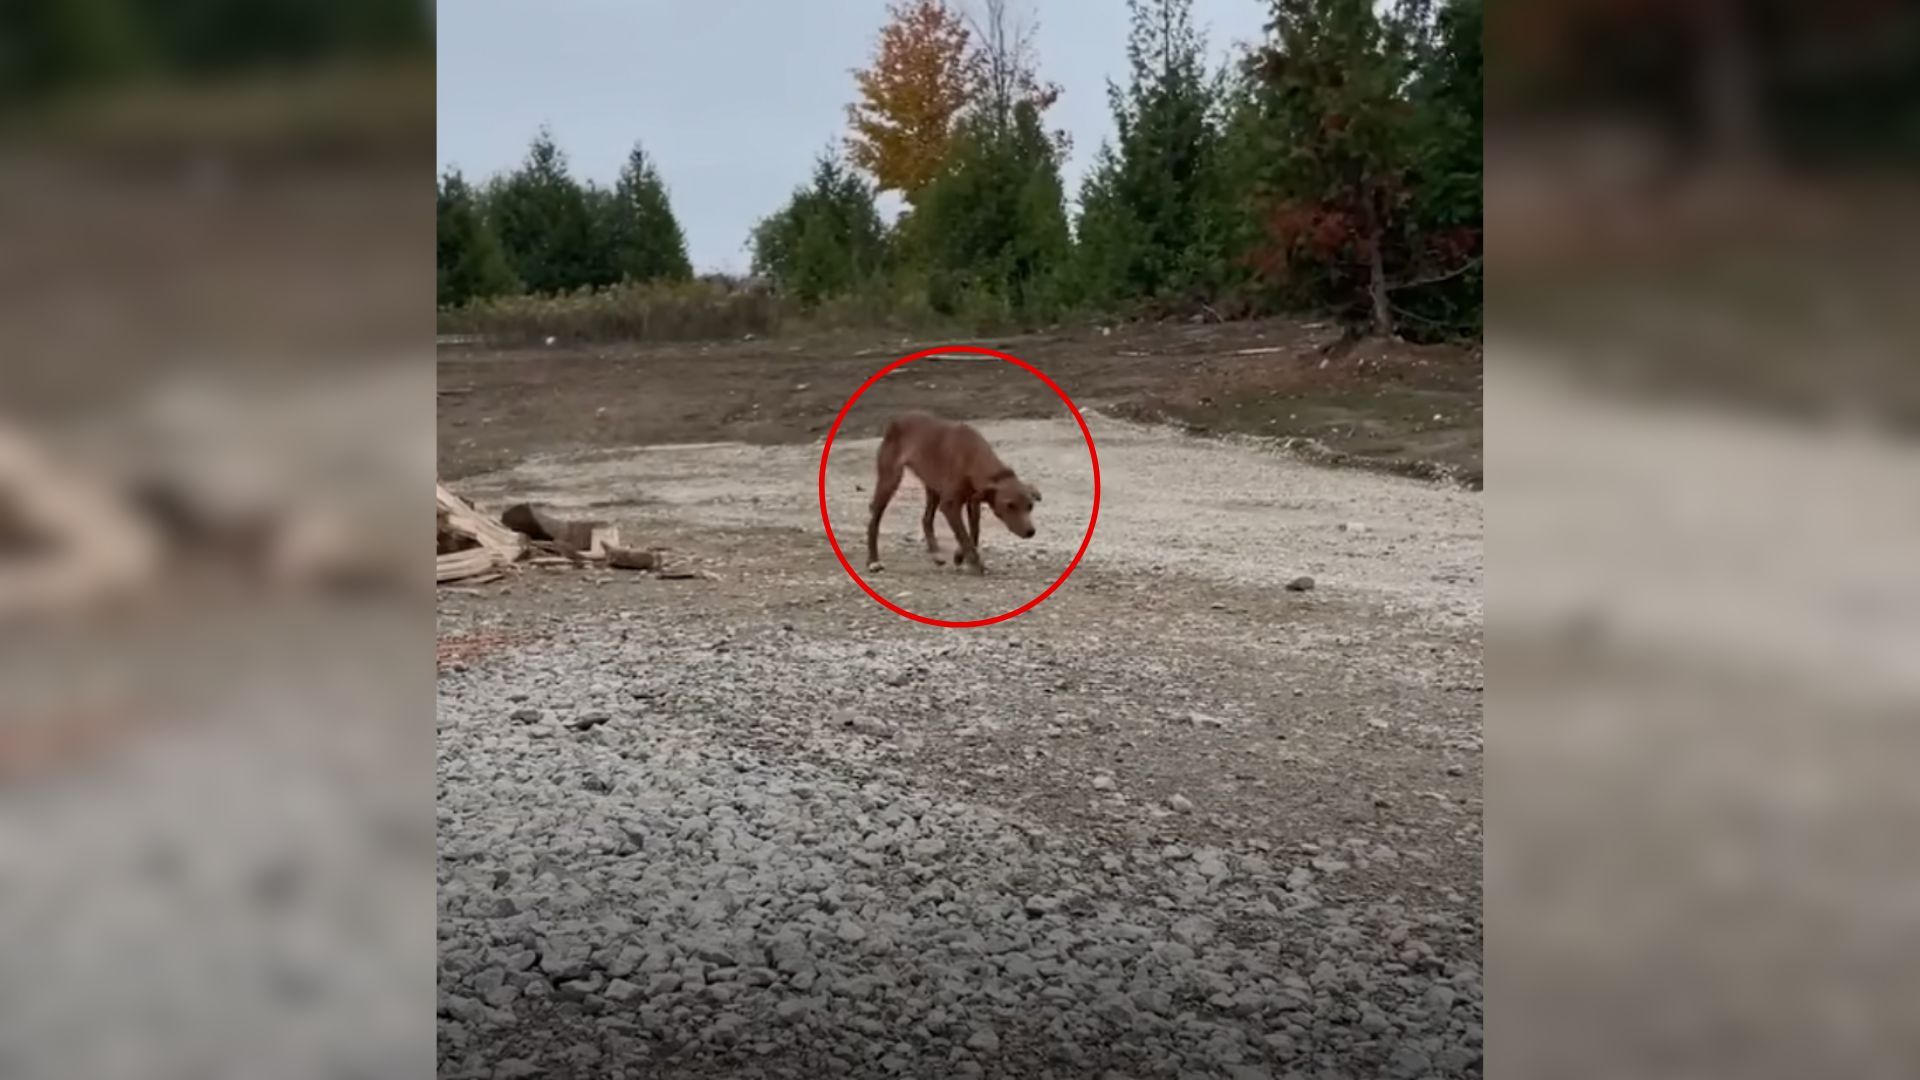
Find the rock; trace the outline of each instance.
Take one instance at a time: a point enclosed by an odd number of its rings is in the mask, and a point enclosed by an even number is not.
[[[1135,1007],[1145,1012],[1163,1016],[1169,1015],[1172,1010],[1172,996],[1164,990],[1150,988],[1136,991],[1129,996]]]
[[[611,714],[606,712],[591,712],[582,715],[573,721],[570,726],[573,730],[583,732],[609,722],[612,718]]]
[[[1192,915],[1175,922],[1169,930],[1169,935],[1174,942],[1191,947],[1197,950],[1203,948],[1213,940],[1217,933],[1217,928],[1213,921],[1205,916]]]
[[[979,1027],[974,1030],[966,1041],[965,1046],[974,1051],[988,1054],[997,1053],[1000,1048],[1000,1041],[997,1035],[991,1028]]]
[[[1393,1052],[1388,1064],[1389,1075],[1404,1080],[1411,1080],[1425,1076],[1432,1070],[1433,1064],[1431,1058],[1426,1054],[1414,1048],[1403,1046]]]
[[[542,718],[542,713],[539,709],[524,708],[512,711],[509,717],[513,722],[523,724],[537,722]]]
[[[607,969],[608,974],[616,978],[622,978],[635,972],[646,954],[637,947],[629,945],[622,948],[613,960],[609,962]]]
[[[1366,524],[1358,522],[1347,522],[1339,526],[1340,531],[1352,534],[1359,535],[1365,534],[1369,532],[1369,528]]]
[[[603,996],[612,1001],[620,1003],[630,1002],[641,995],[641,987],[623,978],[616,978],[610,981],[603,991]]]
[[[1282,1061],[1290,1060],[1298,1054],[1297,1044],[1293,1037],[1284,1032],[1277,1032],[1267,1035],[1263,1041],[1274,1057]]]
[[[1030,897],[1025,901],[1024,908],[1029,917],[1040,918],[1058,909],[1060,903],[1052,897],[1037,895]]]
[[[783,1023],[790,1024],[798,1023],[808,1017],[813,1012],[813,1001],[807,998],[790,998],[779,1003],[775,1009],[776,1018]]]
[[[1188,798],[1181,794],[1175,794],[1168,799],[1168,806],[1177,813],[1192,813],[1195,805]]]
[[[1285,586],[1286,591],[1299,592],[1312,591],[1316,586],[1315,579],[1310,576],[1302,575],[1289,580]],[[1296,689],[1296,696],[1300,693]]]
[[[493,1080],[523,1080],[540,1075],[542,1070],[532,1062],[516,1058],[509,1058],[501,1061],[496,1065],[492,1073]]]
[[[1089,782],[1091,787],[1097,791],[1112,791],[1116,786],[1116,781],[1111,774],[1101,773],[1093,776]]]

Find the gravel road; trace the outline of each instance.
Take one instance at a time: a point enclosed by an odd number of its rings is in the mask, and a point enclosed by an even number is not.
[[[819,448],[714,444],[550,457],[463,482],[460,490],[494,507],[510,496],[586,508],[720,580],[670,581],[592,571],[531,572],[501,586],[442,593],[442,640],[515,639],[457,662],[439,678],[440,1073],[456,1077],[1277,1077],[1473,1077],[1481,1075],[1480,495],[1419,481],[1311,467],[1251,445],[1207,442],[1093,416],[1105,488],[1095,543],[1072,581],[1027,616],[986,630],[950,631],[905,622],[861,596],[825,547],[813,488]],[[915,609],[951,617],[1011,608],[1054,578],[1077,546],[1092,499],[1086,449],[1070,420],[985,425],[1002,456],[1046,491],[1040,538],[1025,544],[994,527],[984,579],[933,566],[911,539],[919,494],[903,490],[876,585]],[[873,442],[847,438],[830,465],[830,505],[842,544],[857,545]]]

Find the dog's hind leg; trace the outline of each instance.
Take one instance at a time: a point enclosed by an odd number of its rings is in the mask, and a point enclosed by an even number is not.
[[[922,526],[926,549],[931,556],[936,565],[943,565],[944,561],[934,531],[934,523],[940,500],[938,495],[929,488],[926,492],[925,506],[922,517]]]
[[[899,460],[897,442],[890,431],[888,437],[883,440],[877,460],[876,486],[870,505],[870,516],[867,532],[868,571],[876,571],[883,569],[877,553],[878,534],[883,514],[900,483],[904,466]]]

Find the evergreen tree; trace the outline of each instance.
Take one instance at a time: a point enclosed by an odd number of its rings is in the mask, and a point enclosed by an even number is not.
[[[929,271],[933,306],[948,313],[988,306],[1015,313],[1038,313],[1060,301],[1070,247],[1055,138],[1043,128],[1037,104],[1023,101],[1014,106],[1010,125],[1002,127],[989,113],[976,117],[964,128],[948,171],[929,186],[913,223],[912,244]]]
[[[1432,47],[1423,53],[1411,94],[1418,111],[1416,155],[1412,174],[1410,212],[1418,243],[1414,252],[1421,277],[1396,289],[1395,300],[1424,327],[1457,334],[1479,331],[1484,290],[1480,260],[1483,243],[1483,157],[1482,0],[1447,0],[1437,16]]]
[[[873,189],[830,151],[818,157],[811,183],[796,190],[785,207],[757,224],[750,238],[754,270],[809,303],[845,293],[870,280],[880,270],[884,251],[884,229],[875,207]]]
[[[1271,267],[1290,277],[1309,276],[1337,306],[1362,308],[1375,334],[1394,333],[1391,275],[1406,265],[1410,173],[1416,160],[1416,113],[1404,94],[1416,67],[1425,28],[1423,0],[1405,0],[1382,17],[1371,0],[1274,0],[1270,44],[1258,55],[1263,105],[1272,123],[1266,129],[1273,249]]]
[[[1107,302],[1122,297],[1147,297],[1219,282],[1221,259],[1218,215],[1208,203],[1223,196],[1213,175],[1218,142],[1219,87],[1206,71],[1204,42],[1191,21],[1191,0],[1129,0],[1132,22],[1127,49],[1131,75],[1126,87],[1108,85],[1117,136],[1111,147],[1103,149],[1082,190],[1082,277],[1089,298]]]
[[[516,291],[517,285],[498,240],[481,213],[475,193],[456,169],[440,177],[436,195],[437,246],[437,302],[443,306],[459,306],[474,300]]]
[[[606,246],[595,230],[596,213],[589,192],[568,174],[566,159],[545,127],[534,138],[522,165],[492,188],[487,209],[514,272],[530,293],[555,293],[608,284],[615,280],[606,255]]]
[[[640,146],[634,145],[610,198],[606,200],[600,216],[602,237],[607,248],[611,274],[618,279],[632,281],[686,281],[693,276],[684,234],[673,212],[665,185]]]

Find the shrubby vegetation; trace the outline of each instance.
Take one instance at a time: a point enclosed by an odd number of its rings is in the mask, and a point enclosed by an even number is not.
[[[440,293],[444,328],[539,327],[572,335],[649,337],[773,331],[786,319],[888,323],[943,320],[976,327],[1047,323],[1073,313],[1224,318],[1293,310],[1332,311],[1363,331],[1434,339],[1477,334],[1481,316],[1481,0],[1403,0],[1377,9],[1372,0],[1271,0],[1267,38],[1216,70],[1186,0],[1132,0],[1126,83],[1108,87],[1115,136],[1098,150],[1071,209],[1060,175],[1070,145],[1046,120],[1062,89],[1042,78],[1032,30],[1001,0],[983,0],[975,17],[943,0],[899,0],[857,85],[843,152],[824,152],[808,180],[750,231],[753,271],[770,283],[772,295],[715,285],[690,288],[685,241],[657,171],[637,147],[612,191],[575,181],[548,132],[536,136],[521,167],[476,189],[455,172],[440,178]],[[897,192],[906,208],[890,226],[875,208],[880,193]],[[717,319],[666,313],[709,301],[730,313]]]

